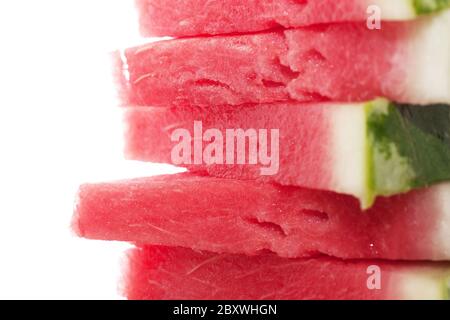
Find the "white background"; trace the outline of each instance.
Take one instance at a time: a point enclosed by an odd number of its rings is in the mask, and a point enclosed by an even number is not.
[[[78,239],[71,233],[70,222],[77,188],[80,183],[140,176],[167,172],[167,167],[123,161],[122,150],[121,112],[118,107],[111,81],[108,53],[116,48],[130,46],[139,42],[137,22],[132,0],[0,0],[0,299],[93,299],[97,298],[112,299],[121,298],[117,288],[120,277],[120,261],[127,244],[90,241]]]

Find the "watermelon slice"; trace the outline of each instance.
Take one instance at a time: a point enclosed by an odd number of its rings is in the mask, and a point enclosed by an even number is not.
[[[284,257],[312,257],[323,254],[346,259],[369,258],[412,260],[450,260],[450,185],[440,186],[390,198],[380,198],[372,209],[365,213],[361,212],[357,201],[352,197],[326,192],[247,181],[221,179],[184,173],[179,175],[163,176],[111,183],[86,185],[81,187],[73,226],[79,235],[86,238],[101,240],[115,240],[149,244],[186,247],[220,253],[235,253],[255,255],[267,249]]]
[[[208,34],[244,33],[267,30],[278,28],[291,28],[323,23],[351,21],[365,21],[380,12],[383,20],[406,20],[413,19],[421,15],[439,11],[450,7],[450,0],[359,0],[316,0],[312,1],[302,0],[293,1],[289,0],[235,0],[231,1],[185,0],[137,0],[136,4],[138,8],[141,32],[145,36],[192,36]],[[378,6],[380,11],[374,11],[373,5]]]
[[[129,158],[184,166],[194,171],[205,171],[214,176],[226,178],[252,179],[349,194],[359,198],[364,209],[370,207],[377,196],[397,194],[450,179],[450,105],[436,105],[425,107],[393,104],[385,100],[377,100],[364,104],[333,104],[327,103],[308,105],[282,103],[242,107],[194,108],[131,108],[126,111],[127,132],[126,136],[127,148],[126,153]],[[242,136],[243,143],[238,148],[238,138],[231,149],[226,142],[230,129],[254,132],[253,139],[249,136]],[[219,146],[214,157],[206,157],[212,146]],[[250,155],[256,152],[257,143],[261,152],[255,155],[256,162],[250,162]],[[238,162],[238,152],[248,155],[244,162]],[[218,131],[219,135],[213,140],[209,133]],[[258,134],[267,132],[265,139],[259,138]],[[267,153],[262,153],[262,146],[267,146]],[[263,161],[267,156],[271,159],[270,163]],[[232,153],[236,154],[231,160],[227,157]]]
[[[423,104],[436,103],[450,103],[450,11],[433,18],[427,18],[412,22],[396,23],[384,23],[382,30],[370,30],[362,23],[347,23],[312,27],[300,29],[248,35],[195,38],[162,41],[126,50],[124,54],[116,53],[116,75],[123,104],[151,106],[191,105],[208,107],[218,105],[240,105],[248,103],[267,103],[292,100],[301,101],[366,101],[382,96],[398,102]]]
[[[429,299],[448,299],[450,291],[450,264],[384,262],[380,261],[343,261],[326,257],[315,259],[283,259],[270,254],[253,257],[234,255],[220,255],[202,252],[195,252],[189,249],[158,247],[143,247],[128,252],[129,264],[126,276],[125,296],[133,300],[292,300],[327,300],[332,299],[336,300]]]
[[[144,36],[192,36],[206,34],[244,33],[267,30],[281,27],[290,28],[322,23],[352,21],[365,21],[379,11],[373,11],[372,5],[376,5],[380,9],[383,20],[404,20],[413,19],[420,15],[435,12],[450,7],[450,0],[361,0],[295,0],[228,0],[224,1],[194,0],[136,0],[140,20],[141,32]]]

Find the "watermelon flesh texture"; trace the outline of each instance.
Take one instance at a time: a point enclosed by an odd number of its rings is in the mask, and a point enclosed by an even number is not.
[[[221,255],[203,252],[196,252],[189,249],[160,247],[142,247],[130,251],[128,255],[128,268],[125,279],[124,293],[127,298],[133,300],[329,300],[438,299],[446,299],[448,295],[447,278],[450,274],[449,264],[383,262],[379,261],[343,261],[325,257],[314,259],[283,259],[271,254],[265,254],[255,257],[236,255]],[[369,278],[376,268],[377,275],[381,275],[380,282]],[[379,289],[373,289],[375,284]]]
[[[362,212],[355,198],[334,193],[255,182],[222,179],[185,173],[176,175],[162,176],[112,183],[85,185],[81,187],[73,227],[81,237],[99,240],[114,240],[155,245],[177,246],[220,253],[255,255],[265,251],[271,251],[283,257],[314,257],[324,255],[348,259],[436,260],[450,260],[449,234],[450,230],[450,185],[444,185],[389,198],[380,198],[368,212]]]
[[[450,1],[422,0],[386,0],[316,0],[312,1],[302,0],[261,0],[229,0],[223,1],[193,0],[137,0],[136,4],[139,14],[141,33],[145,36],[193,36],[207,34],[246,33],[280,28],[290,28],[332,22],[357,21],[365,22],[373,11],[368,11],[369,5],[377,5],[381,10],[383,20],[404,20],[416,18],[420,14],[428,13],[444,9],[450,5]]]
[[[122,101],[124,105],[167,106],[191,105],[207,107],[225,105],[240,105],[250,103],[269,103],[283,101],[366,101],[382,96],[394,101],[419,104],[436,103],[450,103],[450,12],[412,22],[394,23],[384,23],[382,30],[369,30],[363,23],[347,23],[317,26],[299,29],[257,34],[180,39],[158,42],[125,50],[124,54],[115,53],[115,73]]]
[[[175,129],[186,128],[194,138],[194,121],[202,122],[203,132],[213,128],[221,131],[225,137],[226,129],[276,129],[281,128],[279,142],[279,173],[274,175],[261,175],[261,165],[200,163],[194,164],[194,155],[192,151],[190,164],[179,163],[193,171],[204,171],[214,176],[227,178],[250,179],[256,179],[266,181],[274,181],[287,185],[293,185],[326,190],[334,190],[345,191],[344,183],[339,181],[336,172],[333,167],[334,160],[339,154],[333,154],[334,144],[332,130],[334,110],[339,108],[330,108],[326,105],[316,105],[312,108],[305,105],[276,104],[252,106],[241,108],[227,107],[195,108],[135,108],[126,110],[125,117],[127,128],[125,136],[126,146],[125,154],[129,159],[174,164],[172,160],[172,152],[179,140],[171,140]],[[355,112],[363,109],[354,107]],[[245,150],[249,149],[248,143]]]

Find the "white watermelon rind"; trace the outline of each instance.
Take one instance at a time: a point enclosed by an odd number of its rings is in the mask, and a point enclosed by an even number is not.
[[[450,269],[439,267],[435,268],[431,267],[423,267],[415,270],[404,271],[394,275],[393,284],[393,292],[396,292],[394,299],[409,300],[450,300]]]
[[[395,21],[408,20],[414,19],[420,16],[425,15],[436,13],[450,8],[450,0],[367,0],[366,4],[368,7],[372,5],[380,7],[382,18],[387,21],[391,20]]]
[[[401,55],[394,58],[393,62],[399,65],[405,66],[406,73],[403,78],[400,86],[398,90],[403,92],[402,102],[408,102],[413,101],[419,104],[446,103],[450,103],[450,10],[446,10],[445,12],[420,19],[409,27],[410,38],[406,57]]]
[[[363,210],[371,207],[378,196],[390,196],[408,192],[412,190],[450,181],[450,169],[446,163],[450,163],[450,144],[448,140],[441,137],[450,135],[450,105],[441,104],[425,106],[398,104],[382,98],[367,103],[357,104],[339,105],[329,109],[331,125],[330,134],[332,140],[330,153],[332,166],[332,181],[328,188],[341,193],[353,195],[359,199]]]

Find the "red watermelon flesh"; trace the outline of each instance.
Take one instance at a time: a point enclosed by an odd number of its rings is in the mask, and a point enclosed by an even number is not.
[[[330,109],[327,104],[316,104],[312,107],[304,105],[281,104],[250,106],[237,109],[233,107],[189,108],[133,108],[126,111],[127,130],[126,135],[126,154],[129,159],[174,164],[185,166],[194,171],[205,171],[214,176],[227,178],[254,179],[279,182],[284,185],[291,185],[343,192],[353,192],[346,186],[347,176],[342,179],[338,177],[339,170],[337,166],[340,153],[336,152],[338,143],[334,132],[342,128],[334,128],[334,124],[338,125],[335,115],[342,109],[338,107]],[[191,152],[190,165],[185,163],[173,163],[172,152],[179,141],[171,139],[175,130],[182,128],[188,130],[194,140],[194,121],[201,121],[204,133],[210,129],[219,129],[225,137],[227,129],[267,129],[268,136],[271,129],[279,129],[279,157],[278,174],[275,170],[273,175],[261,175],[261,168],[265,166],[259,164],[236,164],[226,164],[224,155],[222,165],[204,161],[195,165],[194,152]],[[267,145],[271,148],[271,138],[267,137]],[[248,155],[249,147],[248,143],[245,148]],[[351,141],[345,141],[346,145]]]
[[[134,300],[305,300],[309,299],[320,300],[350,300],[415,299],[444,299],[448,297],[446,279],[450,274],[450,265],[446,264],[385,262],[379,261],[345,261],[324,257],[316,259],[283,259],[271,254],[265,254],[255,257],[235,255],[219,255],[211,253],[193,251],[189,249],[160,247],[144,247],[131,250],[128,255],[128,269],[126,275],[124,293],[127,298]]]
[[[403,20],[416,18],[421,13],[415,5],[421,1],[401,0],[390,1],[380,0],[277,0],[224,0],[220,1],[200,0],[137,0],[136,2],[139,14],[141,31],[144,36],[192,36],[204,34],[218,34],[244,32],[252,32],[278,28],[289,28],[322,23],[350,21],[359,21],[364,22],[376,12],[371,5],[377,5],[381,10],[381,19],[386,20]],[[433,5],[433,1],[426,1],[428,5]]]
[[[300,29],[248,35],[193,38],[162,41],[126,50],[124,54],[116,53],[116,73],[123,104],[151,106],[191,105],[208,107],[216,105],[240,105],[248,103],[267,103],[292,100],[303,101],[364,101],[383,96],[393,101],[422,104],[450,102],[449,74],[447,66],[450,59],[450,39],[448,48],[443,44],[450,29],[450,14],[438,18],[399,23],[384,23],[382,30],[370,30],[362,23],[348,23],[318,26]]]
[[[448,237],[450,226],[450,186],[444,185],[389,198],[380,198],[370,210],[362,212],[356,199],[334,193],[255,182],[221,179],[184,173],[177,175],[163,176],[111,183],[85,185],[81,187],[73,226],[80,236],[91,239],[127,241],[136,243],[178,246],[221,253],[235,253],[253,255],[269,250],[283,257],[309,257],[323,254],[346,259],[373,258],[408,260],[450,260],[450,244]]]
[[[370,2],[366,0],[316,0],[312,1],[300,0],[295,1],[287,0],[268,1],[264,0],[235,0],[219,1],[197,0],[137,0],[136,2],[139,13],[141,32],[144,36],[192,36],[204,34],[218,34],[259,31],[282,27],[290,28],[312,24],[340,21],[365,21],[367,17],[367,8]]]

